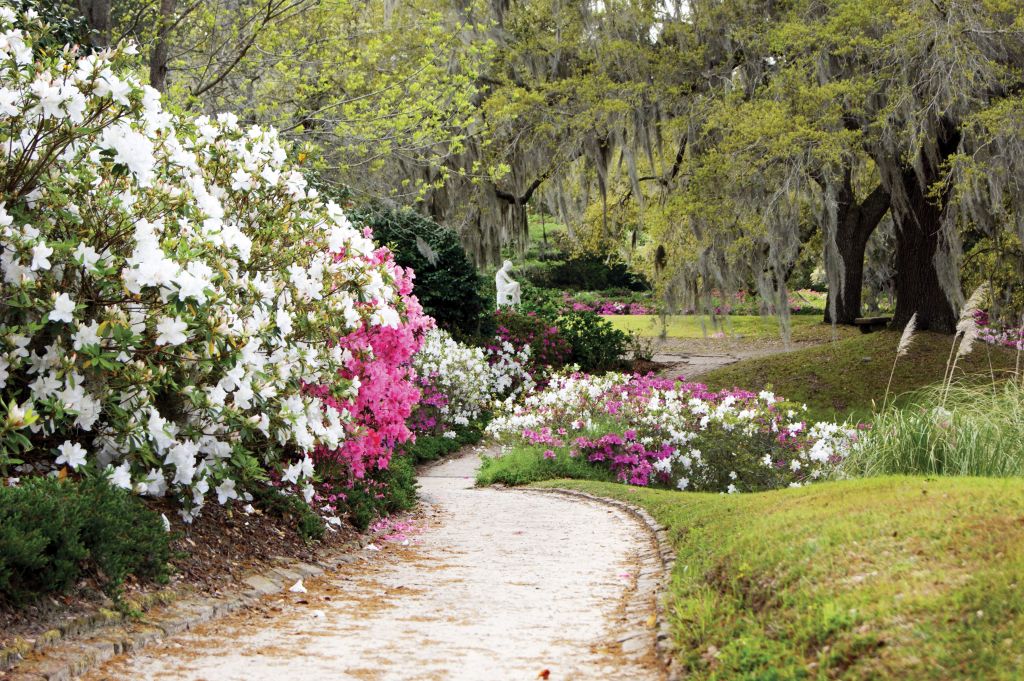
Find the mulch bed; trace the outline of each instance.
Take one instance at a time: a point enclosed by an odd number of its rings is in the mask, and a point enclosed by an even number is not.
[[[167,588],[182,587],[205,594],[218,595],[238,588],[238,581],[244,576],[286,559],[312,562],[358,536],[356,530],[347,524],[329,529],[322,541],[306,543],[296,531],[292,520],[258,513],[247,515],[237,506],[232,510],[210,503],[192,525],[182,524],[170,500],[158,500],[148,503],[153,509],[166,515],[172,526],[172,573],[169,585],[142,584],[130,579],[123,587],[124,598],[133,600],[143,594]],[[30,640],[75,618],[95,613],[101,608],[114,609],[114,604],[99,588],[94,574],[84,579],[69,594],[44,596],[36,602],[17,608],[0,606],[0,649],[7,647],[17,638]]]

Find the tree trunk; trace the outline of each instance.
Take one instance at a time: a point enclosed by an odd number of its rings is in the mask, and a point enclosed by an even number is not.
[[[151,51],[150,66],[150,86],[161,92],[165,92],[169,57],[169,34],[174,21],[174,14],[176,6],[176,0],[160,0],[156,38]]]
[[[829,291],[824,322],[851,326],[861,314],[865,251],[869,239],[889,208],[890,195],[880,184],[862,203],[857,203],[853,190],[851,173],[847,172],[843,187],[838,198],[838,224],[836,236],[836,246],[842,261],[840,265],[843,270],[843,284],[839,291]],[[836,295],[834,320],[832,299]]]
[[[927,155],[923,160],[923,178],[909,168],[903,168],[902,182],[907,202],[903,211],[897,211],[896,294],[896,308],[893,323],[897,328],[907,325],[912,315],[917,314],[917,328],[951,334],[956,330],[957,314],[941,284],[935,257],[948,257],[941,252],[940,235],[949,194],[949,187],[944,188],[937,200],[929,195],[930,188],[941,178],[942,165],[959,148],[960,134],[953,122],[947,120],[940,126],[938,143],[934,162]]]
[[[111,0],[79,0],[79,10],[86,21],[91,31],[93,46],[99,48],[104,48],[110,46],[111,34]]]
[[[896,307],[893,325],[900,329],[908,323],[912,315],[917,314],[917,329],[946,333],[954,333],[957,317],[953,307],[940,283],[934,258],[940,249],[939,236],[943,210],[923,193],[916,178],[912,176],[907,183],[907,196],[911,214],[903,220],[896,233]]]

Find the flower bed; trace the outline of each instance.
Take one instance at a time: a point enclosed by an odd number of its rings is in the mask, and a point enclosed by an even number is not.
[[[1018,326],[1012,326],[992,321],[987,311],[979,310],[974,314],[978,327],[978,339],[988,344],[1001,346],[1024,351],[1024,325]]]
[[[547,388],[500,412],[487,428],[505,446],[539,449],[542,457],[575,456],[611,470],[619,481],[641,486],[660,485],[679,489],[728,492],[752,491],[799,485],[818,479],[841,462],[857,432],[833,423],[807,423],[801,416],[803,409],[768,392],[712,391],[702,384],[639,375],[609,374],[599,377],[579,374],[555,376]]]

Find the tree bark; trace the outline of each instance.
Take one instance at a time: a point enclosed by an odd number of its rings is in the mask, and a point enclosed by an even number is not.
[[[910,213],[898,227],[896,235],[896,307],[893,324],[897,329],[905,326],[913,315],[917,313],[917,328],[944,333],[954,333],[958,316],[941,285],[935,263],[935,257],[940,247],[939,238],[943,209],[925,195],[912,172],[911,177],[905,182]]]
[[[896,294],[896,309],[893,321],[893,326],[902,327],[908,323],[912,315],[917,314],[917,328],[951,334],[956,330],[957,314],[941,284],[936,264],[936,255],[947,257],[940,253],[940,235],[949,194],[949,187],[944,188],[937,200],[929,195],[930,188],[940,180],[943,163],[958,150],[961,135],[952,121],[944,121],[940,128],[935,162],[925,157],[922,178],[910,168],[903,168],[902,182],[906,198],[905,210],[897,211]]]
[[[161,92],[165,92],[169,58],[169,39],[172,26],[174,22],[174,14],[176,7],[176,0],[160,0],[156,38],[151,50],[150,65],[150,86]]]
[[[824,322],[851,326],[861,315],[865,252],[868,241],[890,207],[890,194],[880,185],[873,190],[863,202],[858,203],[853,190],[851,173],[847,172],[838,200],[838,226],[836,236],[836,246],[842,261],[843,283],[839,291],[829,291]],[[832,296],[836,296],[834,319]]]
[[[79,10],[89,26],[92,37],[93,47],[104,48],[110,46],[111,34],[111,0],[79,0]]]

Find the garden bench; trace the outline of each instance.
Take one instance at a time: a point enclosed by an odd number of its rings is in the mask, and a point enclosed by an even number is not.
[[[858,327],[862,333],[866,334],[886,328],[892,320],[892,317],[886,316],[878,317],[865,317],[854,319],[854,325]]]

